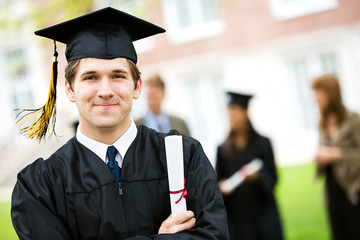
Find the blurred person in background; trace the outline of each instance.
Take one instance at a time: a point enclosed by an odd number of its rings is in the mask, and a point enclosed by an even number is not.
[[[230,131],[228,136],[224,143],[217,148],[217,157],[216,170],[218,174],[219,188],[223,195],[225,206],[227,211],[230,239],[234,240],[243,239],[249,240],[270,239],[279,240],[283,239],[281,224],[274,195],[274,188],[277,181],[277,176],[272,147],[269,139],[258,134],[252,125],[248,115],[248,102],[252,96],[241,94],[228,92],[229,101],[228,104],[228,114],[230,127]],[[230,177],[236,172],[242,168],[256,158],[260,159],[263,163],[262,169],[252,174],[245,174],[245,179],[243,183],[232,191],[228,192],[224,187],[224,181]]]
[[[314,79],[312,83],[312,88],[314,91],[320,114],[319,127],[319,147],[315,158],[317,169],[317,176],[325,174],[325,187],[326,199],[331,226],[333,239],[337,240],[344,239],[350,240],[360,239],[360,204],[359,200],[360,194],[360,116],[346,108],[342,102],[340,86],[336,76],[328,74]]]
[[[138,125],[144,125],[157,131],[165,133],[169,132],[172,128],[187,136],[190,136],[190,132],[184,120],[178,117],[164,113],[161,108],[163,101],[165,97],[165,84],[163,80],[159,74],[155,74],[145,82],[147,101],[148,107],[148,111],[144,117],[134,121]]]

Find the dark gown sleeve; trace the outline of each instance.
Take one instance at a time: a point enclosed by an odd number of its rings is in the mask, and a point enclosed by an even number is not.
[[[61,187],[53,184],[54,179],[50,176],[47,164],[43,159],[38,159],[37,161],[23,169],[17,176],[17,182],[13,191],[12,198],[12,203],[11,214],[14,227],[20,239],[71,239],[71,237],[64,221],[56,212],[56,201],[60,199],[55,192],[58,191],[62,191]]]
[[[260,159],[263,160],[264,165],[262,169],[261,169],[259,173],[260,175],[260,186],[263,190],[266,196],[270,198],[274,197],[273,196],[273,190],[275,185],[277,181],[276,166],[275,168],[274,155],[273,150],[269,139],[265,138],[263,138],[262,144],[259,144],[259,147],[262,148],[260,152]]]
[[[224,178],[225,178],[225,176],[224,161],[222,151],[220,145],[217,149],[216,166],[215,168],[217,173],[217,179],[218,181]]]
[[[194,240],[205,240],[214,239],[225,240],[229,239],[228,233],[226,213],[222,197],[218,188],[215,170],[214,169],[207,158],[200,144],[199,143],[191,147],[193,154],[189,163],[186,179],[186,184],[188,193],[187,202],[187,208],[195,213],[196,221],[194,228],[182,231],[175,234],[159,234],[149,237],[138,237],[127,239],[130,240],[150,239],[159,240],[163,239]],[[190,147],[185,145],[184,149],[190,151]]]
[[[192,234],[190,238],[186,238],[186,234],[182,239],[228,239],[228,234],[226,212],[224,205],[222,196],[219,190],[215,171],[206,156],[200,144],[197,144],[195,148],[195,152],[189,164],[189,172],[187,177],[189,182],[188,193],[189,196],[188,201],[189,209],[194,210],[197,221],[195,228],[186,232]]]

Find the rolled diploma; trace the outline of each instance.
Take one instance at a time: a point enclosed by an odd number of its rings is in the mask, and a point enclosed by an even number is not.
[[[233,175],[223,182],[223,187],[226,192],[230,192],[232,191],[243,182],[247,175],[253,174],[261,169],[263,165],[263,161],[257,158],[256,158],[251,161],[251,162],[244,166],[239,170],[234,173]]]
[[[182,136],[175,135],[165,137],[165,144],[167,167],[168,174],[169,190],[172,192],[181,190],[185,187],[184,182],[184,178],[183,155],[183,151]],[[176,203],[180,198],[183,193],[182,192],[178,193],[170,193],[170,197],[172,216],[175,216],[180,213],[187,210],[186,203],[186,199],[182,198],[178,203]]]

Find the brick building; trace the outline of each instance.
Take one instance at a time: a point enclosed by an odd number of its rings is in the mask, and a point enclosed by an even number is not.
[[[211,161],[215,161],[216,146],[224,139],[227,133],[226,104],[225,91],[230,90],[251,93],[256,95],[250,104],[250,114],[255,128],[273,141],[277,163],[289,165],[311,161],[317,144],[317,114],[314,100],[310,88],[310,82],[313,77],[323,73],[336,73],[340,78],[345,103],[350,109],[360,112],[360,104],[358,92],[360,92],[360,2],[356,0],[296,0],[292,1],[278,0],[165,0],[147,4],[145,10],[139,11],[142,1],[131,1],[126,6],[117,4],[118,1],[100,1],[95,1],[97,8],[110,5],[133,13],[165,28],[167,33],[136,42],[140,66],[144,80],[156,71],[164,77],[167,85],[167,91],[165,107],[166,111],[182,117],[186,120],[194,137],[200,140]],[[63,87],[63,71],[59,70],[58,95],[58,112],[57,131],[60,136],[41,144],[33,143],[18,135],[14,122],[14,108],[23,107],[38,107],[42,105],[47,93],[51,56],[41,39],[33,35],[34,27],[27,25],[22,28],[21,32],[1,31],[0,37],[8,40],[0,42],[0,72],[2,76],[1,102],[0,109],[1,118],[0,157],[9,161],[0,161],[0,169],[10,168],[0,179],[0,185],[14,182],[15,178],[14,173],[24,166],[25,162],[31,162],[40,156],[46,157],[73,135],[72,122],[76,120],[76,108],[66,100]],[[146,112],[144,96],[133,105],[133,117],[137,118]],[[32,1],[18,0],[21,4],[15,12],[26,17],[26,5]],[[59,69],[63,69],[66,63],[61,52]],[[59,45],[60,52],[64,51],[64,46]]]
[[[216,148],[226,135],[227,126],[224,91],[229,89],[251,93],[255,95],[250,107],[250,114],[255,126],[259,131],[272,139],[278,164],[295,164],[311,161],[317,145],[317,115],[316,104],[310,88],[312,78],[324,73],[335,73],[340,77],[345,105],[355,111],[360,111],[360,102],[357,92],[360,91],[359,73],[360,55],[359,41],[360,37],[360,2],[355,0],[320,0],[315,2],[308,0],[285,1],[281,0],[267,0],[189,1],[164,0],[160,6],[151,8],[148,17],[168,30],[166,34],[157,36],[148,42],[144,41],[144,50],[139,54],[140,64],[145,76],[157,70],[164,76],[169,86],[166,106],[169,111],[182,116],[190,123],[191,131],[203,144],[210,158],[213,162]],[[139,108],[145,104],[135,104],[135,113],[140,112]]]

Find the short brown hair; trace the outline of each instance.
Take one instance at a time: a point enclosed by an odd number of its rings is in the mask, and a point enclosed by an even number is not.
[[[74,80],[79,65],[82,59],[78,59],[69,62],[65,69],[65,79],[67,80],[71,87],[72,89]],[[135,89],[137,86],[138,80],[140,79],[141,75],[141,73],[138,68],[136,64],[132,61],[128,59],[127,59],[130,69],[130,73],[134,81]]]
[[[329,114],[335,114],[337,118],[338,124],[341,124],[344,119],[345,119],[346,111],[342,101],[340,85],[336,76],[332,74],[326,74],[315,78],[312,82],[312,90],[320,90],[324,92],[328,97],[329,102],[327,107],[324,111],[319,114],[321,114],[320,118],[319,127],[325,128],[325,121]]]
[[[148,86],[154,86],[159,87],[163,90],[165,90],[165,84],[163,80],[159,74],[156,74],[154,75],[147,80],[145,84]]]
[[[69,84],[71,88],[73,88],[73,84],[76,73],[78,69],[79,64],[81,59],[77,59],[79,60],[74,60],[69,62],[65,69],[65,78]]]

